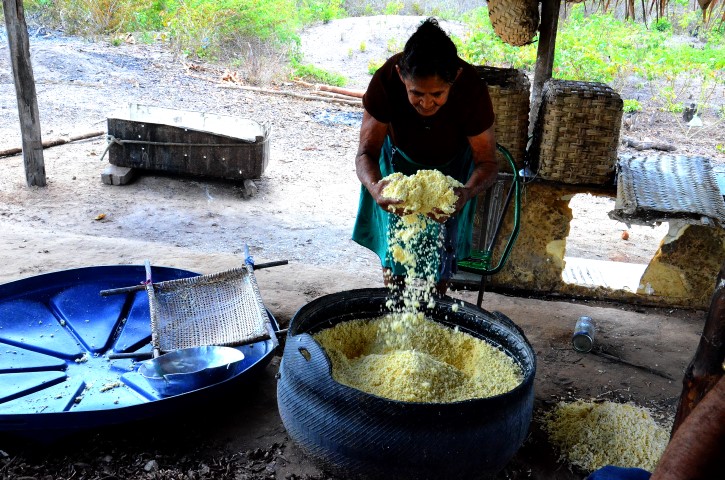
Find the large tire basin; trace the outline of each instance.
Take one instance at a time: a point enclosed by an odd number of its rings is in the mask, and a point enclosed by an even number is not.
[[[425,315],[440,323],[453,326],[500,347],[521,366],[524,375],[522,383],[507,393],[493,397],[448,403],[415,403],[389,400],[338,383],[332,378],[330,359],[311,334],[349,320],[377,317],[386,312],[388,289],[359,289],[320,297],[300,309],[292,318],[280,368],[278,387],[278,406],[283,423],[293,441],[324,468],[345,478],[383,479],[409,479],[480,478],[492,475],[501,470],[519,449],[528,432],[532,416],[534,395],[533,386],[536,364],[534,351],[519,327],[500,313],[493,314],[469,304],[447,298],[440,299]]]

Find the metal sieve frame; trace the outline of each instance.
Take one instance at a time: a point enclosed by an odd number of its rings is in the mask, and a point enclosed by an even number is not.
[[[251,265],[245,263],[243,266],[222,272],[175,280],[146,284],[146,291],[148,295],[151,321],[152,345],[154,352],[163,352],[206,345],[237,346],[271,338],[276,348],[278,342],[272,323],[263,304]]]

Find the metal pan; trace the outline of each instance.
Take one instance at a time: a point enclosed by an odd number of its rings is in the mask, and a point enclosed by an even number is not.
[[[176,350],[145,361],[140,364],[138,371],[160,395],[165,397],[177,395],[218,383],[236,375],[239,366],[245,355],[239,350],[234,348],[221,346],[201,346]]]

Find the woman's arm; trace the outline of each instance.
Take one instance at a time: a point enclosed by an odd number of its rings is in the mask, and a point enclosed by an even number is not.
[[[379,159],[381,151],[388,129],[388,125],[377,120],[366,111],[364,111],[360,134],[359,146],[356,158],[356,172],[359,179],[362,184],[369,192],[378,205],[389,211],[390,206],[400,202],[401,201],[382,196],[382,190],[384,189],[386,182],[381,182],[382,176],[379,164]]]

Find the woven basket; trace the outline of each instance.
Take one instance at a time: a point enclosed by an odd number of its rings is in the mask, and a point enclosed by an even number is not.
[[[531,43],[537,31],[539,23],[539,17],[538,2],[535,0],[489,0],[488,5],[490,21],[495,32],[503,41],[514,46],[522,46]]]
[[[550,79],[544,85],[541,104],[537,118],[531,150],[531,155],[534,160],[538,160],[538,174],[543,179],[575,184],[607,184],[612,182],[617,159],[617,154],[623,107],[623,102],[618,94],[606,84],[598,83]]]
[[[530,105],[530,83],[528,78],[521,70],[499,68],[487,66],[476,66],[477,73],[486,81],[492,102],[495,115],[495,129],[496,141],[511,153],[518,168],[522,168],[524,157],[526,152]],[[510,173],[510,164],[499,151],[497,155],[500,171]]]

